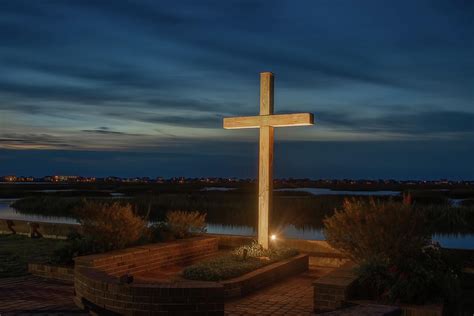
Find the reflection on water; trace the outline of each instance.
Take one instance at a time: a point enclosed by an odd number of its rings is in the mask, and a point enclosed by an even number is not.
[[[231,235],[248,236],[256,236],[256,232],[254,228],[249,226],[233,225],[227,225],[215,223],[208,223],[207,226],[207,231],[208,233],[217,234],[227,234]]]
[[[386,190],[372,191],[355,191],[337,190],[333,190],[325,188],[282,188],[274,191],[284,191],[307,192],[313,195],[340,195],[363,196],[396,196],[400,195],[400,191],[390,191]]]
[[[322,229],[316,229],[312,227],[308,226],[305,226],[301,228],[297,228],[293,225],[287,225],[283,228],[282,233],[282,235],[288,238],[296,239],[319,240],[324,240],[325,238]],[[278,234],[278,232],[275,233]]]
[[[234,190],[237,188],[227,187],[205,187],[200,190],[202,191],[229,191]]]
[[[52,223],[58,223],[77,224],[77,221],[75,219],[68,217],[59,217],[38,215],[28,214],[22,214],[16,211],[14,208],[10,207],[10,204],[17,200],[15,199],[0,199],[0,219],[22,220],[31,221],[45,222]]]
[[[73,192],[78,190],[76,189],[44,189],[42,190],[35,190],[31,192],[35,192],[50,193],[65,192]]]
[[[474,234],[436,234],[433,236],[433,240],[438,241],[442,246],[447,248],[464,249],[474,249]]]
[[[466,199],[451,198],[449,199],[448,200],[451,206],[455,207],[459,207],[462,206],[463,203]]]
[[[0,219],[24,220],[31,221],[58,223],[77,224],[76,219],[65,217],[51,217],[39,215],[20,214],[9,205],[16,199],[0,199]],[[311,226],[305,226],[301,228],[297,228],[293,225],[285,225],[275,229],[271,233],[288,238],[296,239],[319,240],[325,240],[322,229],[315,228]],[[456,234],[446,235],[437,234],[432,237],[444,247],[464,249],[474,249],[474,234],[465,234],[467,235]],[[209,233],[247,236],[256,236],[256,231],[254,227],[241,225],[229,225],[218,223],[208,223],[207,230]]]

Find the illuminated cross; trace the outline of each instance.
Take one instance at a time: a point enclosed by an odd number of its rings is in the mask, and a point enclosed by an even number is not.
[[[269,215],[272,207],[273,179],[273,157],[274,127],[305,126],[314,124],[313,114],[309,113],[286,114],[274,115],[274,77],[272,72],[264,72],[260,74],[260,115],[255,116],[224,118],[223,125],[224,129],[235,129],[256,128],[260,128],[259,151],[259,189],[258,208],[259,212],[258,227],[258,241],[264,248],[268,248],[269,240]]]

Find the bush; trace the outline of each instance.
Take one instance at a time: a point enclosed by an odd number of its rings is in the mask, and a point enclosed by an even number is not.
[[[243,246],[235,249],[232,253],[207,260],[198,263],[187,268],[183,271],[183,275],[186,279],[208,281],[215,281],[224,280],[240,276],[247,273],[277,261],[289,258],[298,254],[297,250],[285,247],[268,249],[264,249],[255,242],[250,245]]]
[[[92,202],[86,201],[81,209],[77,210],[85,237],[93,241],[97,246],[97,248],[103,251],[125,248],[138,242],[145,234],[147,230],[147,225],[145,221],[135,214],[130,204],[122,204],[117,202],[109,203]]]
[[[411,258],[407,258],[403,261],[397,264],[385,261],[366,261],[361,264],[357,270],[359,277],[359,281],[363,286],[363,288],[368,289],[371,297],[383,301],[399,303],[415,303],[419,304],[435,300],[440,298],[444,298],[446,302],[451,303],[455,301],[460,292],[460,285],[458,275],[458,271],[449,266],[446,259],[442,255],[439,249],[434,247],[426,247],[417,257]]]
[[[74,265],[74,257],[92,254],[96,253],[101,251],[98,244],[96,243],[90,238],[77,234],[70,234],[67,239],[68,242],[55,249],[52,256],[50,261],[54,264],[67,265]]]
[[[440,249],[430,243],[430,233],[421,210],[414,209],[408,199],[401,203],[391,201],[381,202],[373,199],[368,202],[353,199],[344,201],[343,210],[337,210],[333,217],[325,219],[325,232],[327,239],[331,246],[342,250],[359,264],[357,271],[362,288],[368,291],[370,297],[394,303],[421,303],[438,298],[452,299],[456,295],[459,282],[456,271],[446,263],[446,259],[442,257]]]
[[[336,210],[334,216],[324,219],[325,233],[326,239],[330,245],[347,253],[356,263],[368,260],[383,261],[392,261],[419,254],[422,248],[428,245],[431,237],[424,217],[408,203],[395,202],[391,200],[382,202],[374,199],[366,200],[358,200],[354,198],[344,200],[343,210]]]
[[[174,235],[171,231],[169,226],[167,222],[156,222],[149,227],[149,241],[152,242],[163,242],[170,241],[175,239]]]
[[[206,224],[205,222],[206,214],[195,211],[191,212],[177,211],[172,211],[167,213],[166,217],[166,221],[169,228],[174,237],[179,239],[188,237],[195,233],[199,233],[206,232]]]

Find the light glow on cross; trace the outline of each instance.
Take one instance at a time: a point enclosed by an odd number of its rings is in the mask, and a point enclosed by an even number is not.
[[[255,116],[224,118],[222,126],[226,129],[239,129],[260,128],[259,145],[259,174],[258,178],[259,184],[258,213],[259,211],[258,224],[258,241],[266,250],[269,245],[269,215],[272,207],[273,185],[273,159],[274,127],[306,126],[314,124],[313,113],[279,114],[274,116],[274,75],[270,72],[264,72],[260,74],[260,115]],[[274,235],[271,235],[272,240]]]

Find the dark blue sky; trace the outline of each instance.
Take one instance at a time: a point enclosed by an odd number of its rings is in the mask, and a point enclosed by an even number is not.
[[[287,128],[276,131],[275,175],[279,177],[347,178],[435,178],[474,179],[474,1],[412,1],[104,1],[30,1],[6,0],[0,2],[0,174],[43,175],[57,173],[105,176],[225,176],[252,177],[256,175],[258,130],[222,130],[222,116],[258,114],[259,71],[272,71],[276,74],[275,112],[314,112],[316,123],[314,127]]]

